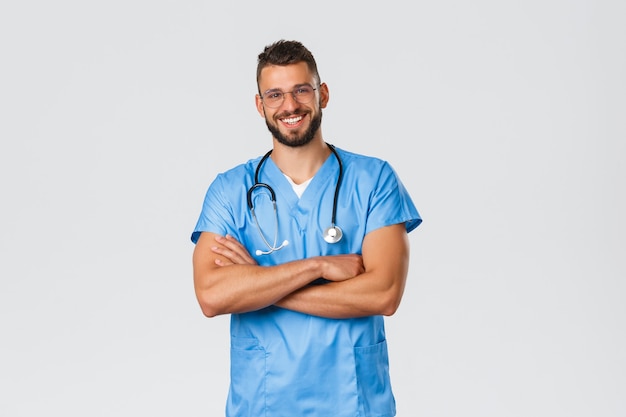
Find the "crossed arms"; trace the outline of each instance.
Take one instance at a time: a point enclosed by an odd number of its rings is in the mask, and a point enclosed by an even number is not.
[[[201,233],[193,253],[193,269],[195,293],[203,313],[209,317],[225,314],[254,311],[272,305],[308,314],[331,318],[348,318],[375,315],[393,315],[397,309],[403,295],[409,264],[409,242],[404,224],[397,224],[372,231],[364,238],[361,255],[352,254],[314,257],[290,262],[274,266],[259,266],[244,247],[232,237],[206,232]],[[322,285],[307,285],[320,277],[332,282]]]

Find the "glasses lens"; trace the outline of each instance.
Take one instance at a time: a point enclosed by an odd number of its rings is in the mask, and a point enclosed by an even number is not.
[[[283,100],[283,92],[273,91],[273,92],[269,92],[263,95],[263,100],[267,106],[272,107],[279,107]]]
[[[294,98],[300,103],[305,104],[303,103],[307,103],[313,98],[314,92],[313,88],[307,86],[303,86],[298,88],[293,91]]]

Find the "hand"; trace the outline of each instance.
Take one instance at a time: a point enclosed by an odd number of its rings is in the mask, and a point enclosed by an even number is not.
[[[326,256],[321,257],[324,263],[322,277],[331,281],[342,281],[353,278],[365,272],[362,256],[355,254],[345,254],[343,255]]]
[[[215,259],[215,263],[220,266],[239,264],[257,265],[257,263],[251,256],[245,247],[229,234],[225,236],[218,236],[214,239],[220,244],[211,248],[212,252],[220,255],[227,259],[225,261],[219,258]]]

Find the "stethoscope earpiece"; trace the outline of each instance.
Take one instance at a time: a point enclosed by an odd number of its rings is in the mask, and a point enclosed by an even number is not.
[[[259,173],[263,164],[273,151],[269,150],[263,157],[257,166],[255,173],[254,184],[247,190],[247,203],[256,226],[262,239],[268,248],[268,251],[256,250],[255,254],[258,256],[270,254],[281,249],[290,243],[285,239],[280,246],[276,246],[278,234],[278,218],[276,204],[276,196],[272,187],[267,184],[259,182]],[[265,188],[269,192],[275,215],[275,232],[273,246],[269,243],[261,229],[256,216],[252,199],[252,192],[258,188]],[[343,174],[343,167],[341,159],[338,154],[333,145],[327,144],[336,158],[339,165],[339,173],[335,188],[331,221],[331,226],[324,230],[323,235],[323,239],[328,243],[333,244],[338,242],[342,239],[343,233],[341,229],[335,223],[338,195]]]

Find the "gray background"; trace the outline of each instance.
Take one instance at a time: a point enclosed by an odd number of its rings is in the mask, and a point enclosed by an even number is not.
[[[388,159],[398,171],[425,220],[411,236],[412,264],[403,304],[397,314],[387,320],[392,379],[400,417],[625,416],[626,412],[625,201],[626,2],[599,0],[384,2],[251,2],[168,1],[4,1],[0,7],[0,280],[0,416],[222,416],[228,381],[228,317],[204,319],[193,295],[190,236],[207,186],[218,172],[265,152],[272,141],[254,107],[256,57],[265,45],[280,38],[300,40],[313,51],[332,96],[324,120],[325,139],[343,148]]]

